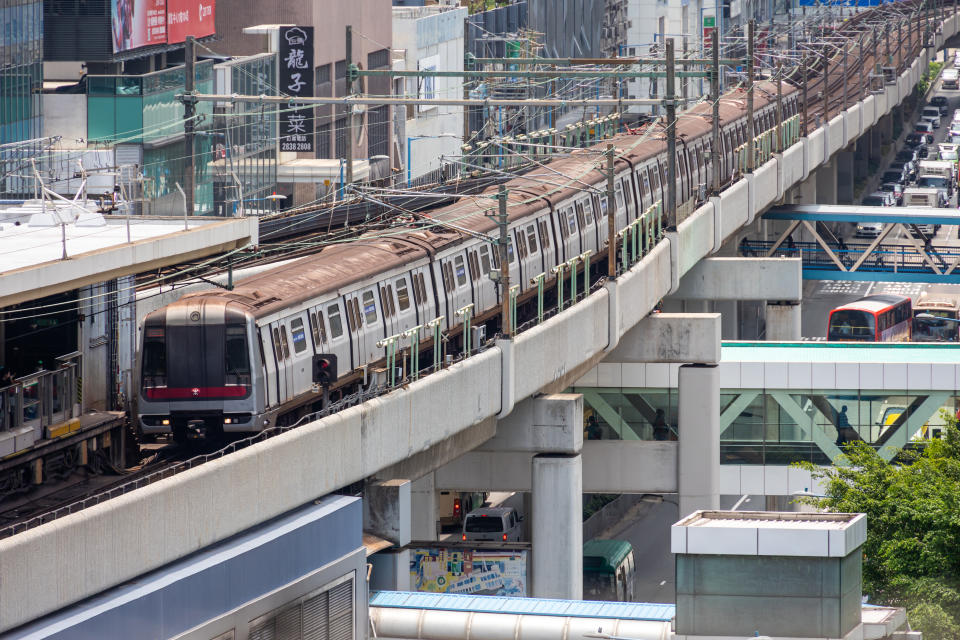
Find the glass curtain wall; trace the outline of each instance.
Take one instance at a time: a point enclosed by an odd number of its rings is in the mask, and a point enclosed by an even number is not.
[[[43,2],[27,0],[6,0],[0,7],[0,198],[27,198],[33,196],[34,182],[31,176],[31,159],[42,161],[42,123],[41,94],[43,79],[42,59],[43,47]]]

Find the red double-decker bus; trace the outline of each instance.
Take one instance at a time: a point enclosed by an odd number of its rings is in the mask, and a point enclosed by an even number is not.
[[[869,296],[833,309],[829,316],[827,336],[828,341],[843,341],[898,342],[911,340],[912,320],[911,298],[895,295],[882,294]]]

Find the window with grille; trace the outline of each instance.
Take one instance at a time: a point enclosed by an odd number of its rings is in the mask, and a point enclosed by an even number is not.
[[[249,640],[354,640],[353,611],[353,582],[352,578],[331,588],[310,594],[250,622]]]
[[[390,119],[389,121],[389,106],[384,106],[373,108],[368,110],[368,155],[373,156],[380,155],[389,156]]]
[[[335,156],[338,158],[346,158],[346,148],[347,122],[347,118],[341,118],[336,121],[335,130]]]

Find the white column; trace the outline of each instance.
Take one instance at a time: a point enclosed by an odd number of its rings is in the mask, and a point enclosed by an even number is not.
[[[432,472],[412,482],[411,488],[411,539],[418,541],[435,541],[437,537],[437,506],[434,473]]]
[[[534,457],[532,463],[532,580],[531,597],[581,600],[582,596],[582,465],[581,455],[551,454],[539,454]]]
[[[679,368],[678,427],[679,450],[678,465],[679,515],[682,518],[699,509],[719,509],[719,422],[720,412],[719,389],[719,368],[715,365],[684,365]]]
[[[766,306],[766,341],[801,341],[801,307],[799,303],[791,302],[768,302]]]

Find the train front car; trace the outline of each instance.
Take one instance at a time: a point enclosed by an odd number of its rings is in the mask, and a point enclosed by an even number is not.
[[[173,433],[175,440],[182,442],[193,436],[215,436],[223,432],[246,432],[259,430],[263,395],[256,392],[263,382],[252,347],[257,342],[253,317],[234,302],[212,297],[188,297],[150,314],[145,318],[142,331],[139,408],[139,424],[144,434]]]

